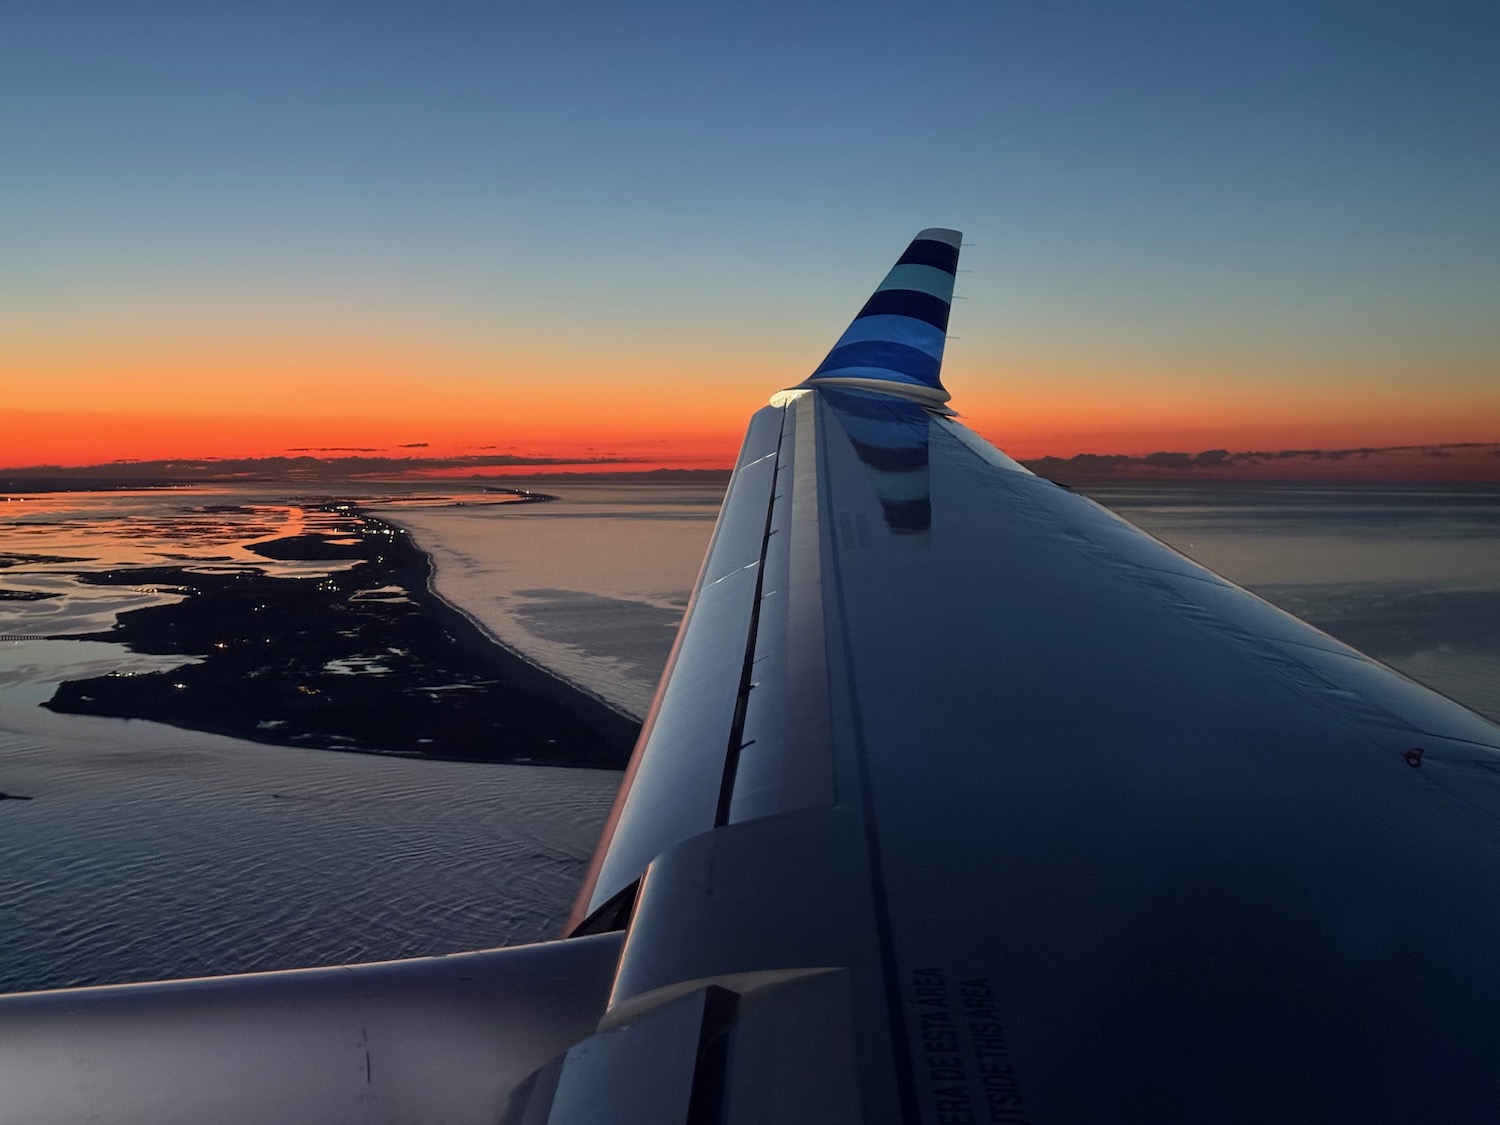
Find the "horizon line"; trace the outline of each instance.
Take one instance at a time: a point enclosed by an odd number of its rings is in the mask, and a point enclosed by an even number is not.
[[[75,466],[48,464],[0,468],[0,490],[21,483],[68,482],[75,488],[82,481],[191,484],[268,482],[313,483],[352,479],[500,480],[548,477],[629,478],[706,477],[729,473],[733,465],[684,465],[653,458],[604,454],[595,456],[488,454],[445,456],[370,456],[374,449],[360,449],[357,456],[317,457],[304,447],[287,454],[233,458],[205,457],[116,460]],[[1318,480],[1500,483],[1500,443],[1496,442],[1430,443],[1324,449],[1157,451],[1146,454],[1090,453],[1017,459],[1036,474],[1067,483],[1191,480],[1252,481]]]

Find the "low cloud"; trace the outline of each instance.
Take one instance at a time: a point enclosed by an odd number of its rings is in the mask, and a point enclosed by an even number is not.
[[[639,462],[639,458],[602,455],[583,458],[565,456],[496,454],[443,457],[349,455],[334,457],[318,457],[305,453],[298,456],[277,456],[257,458],[191,458],[148,461],[124,461],[82,466],[35,466],[0,469],[0,488],[35,487],[41,482],[57,482],[60,487],[79,487],[84,481],[111,485],[126,481],[143,484],[215,482],[252,480],[303,481],[401,477],[415,472],[423,475],[477,473],[496,468],[595,465],[631,465]]]
[[[1491,458],[1500,455],[1500,443],[1473,442],[1338,449],[1299,449],[1232,451],[1217,448],[1196,453],[1163,451],[1141,455],[1083,453],[1067,458],[1045,457],[1021,462],[1037,474],[1065,482],[1210,479],[1225,480],[1369,480],[1496,481],[1498,474]]]

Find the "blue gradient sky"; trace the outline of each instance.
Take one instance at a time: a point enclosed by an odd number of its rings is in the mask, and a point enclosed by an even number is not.
[[[56,442],[108,429],[66,419],[166,415],[221,425],[273,453],[337,418],[345,442],[365,419],[379,437],[397,398],[414,439],[476,440],[481,416],[493,435],[536,442],[665,433],[684,444],[729,440],[765,394],[811,371],[910,235],[925,225],[960,226],[969,236],[946,373],[956,403],[989,435],[1023,454],[1285,444],[1500,439],[1500,10],[1495,4],[1010,2],[890,5],[295,3],[10,3],[0,10],[0,335],[13,431]]]

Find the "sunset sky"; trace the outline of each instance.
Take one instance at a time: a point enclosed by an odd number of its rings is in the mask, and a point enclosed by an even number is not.
[[[681,466],[728,464],[750,411],[811,371],[918,228],[951,225],[967,234],[944,377],[965,420],[1017,456],[1500,441],[1500,7],[1487,3],[1159,3],[998,0],[917,4],[108,2],[9,0],[0,22],[0,465],[77,464],[132,458],[276,455],[307,446],[628,457]]]

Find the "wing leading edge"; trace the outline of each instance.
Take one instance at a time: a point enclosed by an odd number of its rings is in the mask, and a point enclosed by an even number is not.
[[[1057,1122],[1142,1119],[1489,1120],[1500,1095],[1488,1054],[1500,1035],[1500,968],[1488,954],[1500,934],[1500,730],[1207,571],[1094,504],[1028,472],[948,416],[939,368],[959,242],[957,231],[922,231],[822,365],[754,416],[684,623],[570,930],[559,950],[590,942],[609,984],[580,993],[582,1019],[544,1065],[492,1094],[504,1122]]]

